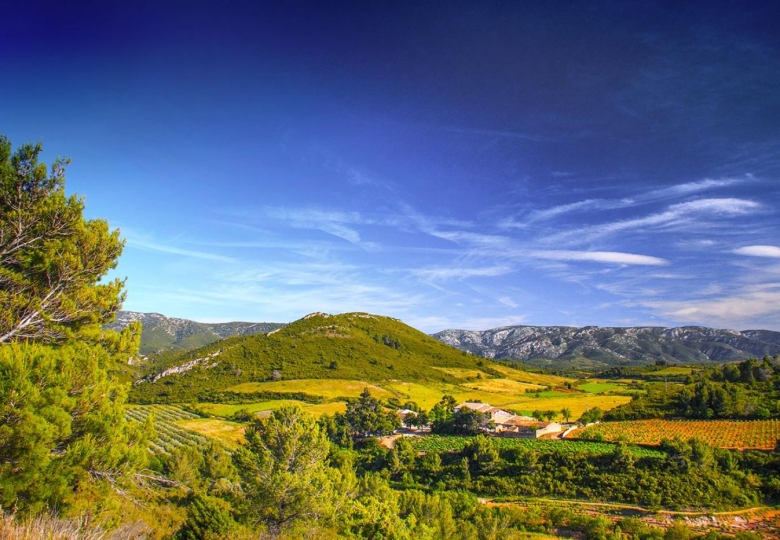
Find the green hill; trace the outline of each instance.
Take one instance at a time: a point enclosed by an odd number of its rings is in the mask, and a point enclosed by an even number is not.
[[[455,349],[395,319],[363,313],[332,315],[315,313],[268,334],[231,337],[191,351],[181,352],[170,351],[156,355],[143,378],[136,381],[131,392],[131,400],[140,403],[165,402],[189,402],[209,400],[228,401],[232,398],[225,390],[241,383],[258,382],[279,379],[336,379],[375,382],[398,380],[410,382],[438,382],[457,383],[457,377],[440,368],[479,369],[487,374],[502,376],[486,365],[489,361]]]

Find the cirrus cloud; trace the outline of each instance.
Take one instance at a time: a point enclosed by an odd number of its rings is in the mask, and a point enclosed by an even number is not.
[[[566,261],[584,261],[623,265],[663,266],[670,264],[667,260],[657,257],[629,253],[606,251],[582,251],[560,250],[548,250],[544,251],[535,251],[530,253],[531,257],[540,259]]]
[[[780,258],[780,247],[767,245],[754,245],[750,246],[746,246],[733,250],[732,253],[749,256],[757,257],[776,258]]]

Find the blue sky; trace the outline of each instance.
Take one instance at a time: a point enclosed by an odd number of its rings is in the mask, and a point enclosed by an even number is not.
[[[291,321],[311,312],[366,311],[396,317],[429,333],[447,328],[486,329],[509,324],[630,326],[691,324],[740,329],[780,329],[780,12],[777,3],[654,2],[415,2],[371,3],[233,2],[28,2],[4,7],[0,22],[0,130],[15,143],[42,141],[47,162],[59,154],[73,158],[67,174],[67,191],[85,196],[88,216],[107,219],[128,241],[115,275],[128,278],[126,308],[206,321]]]

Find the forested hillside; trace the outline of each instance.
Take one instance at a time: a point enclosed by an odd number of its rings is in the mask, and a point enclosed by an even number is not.
[[[395,379],[407,381],[434,381],[455,382],[457,378],[433,367],[489,370],[488,361],[449,347],[395,319],[363,313],[332,315],[314,313],[266,335],[236,336],[195,350],[182,353],[164,353],[156,356],[146,375],[135,382],[130,398],[137,402],[187,402],[202,399],[216,399],[215,394],[240,383],[298,379],[346,379],[374,382]]]

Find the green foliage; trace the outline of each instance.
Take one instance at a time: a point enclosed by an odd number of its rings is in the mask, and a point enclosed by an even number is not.
[[[780,416],[780,364],[766,356],[763,360],[750,359],[742,362],[705,369],[687,375],[684,386],[665,383],[646,384],[647,394],[639,396],[630,403],[609,411],[605,417],[609,420],[629,420],[662,417],[681,417],[703,419],[762,419]]]
[[[245,497],[244,513],[251,522],[267,523],[274,529],[291,526],[300,521],[311,522],[328,519],[334,510],[334,501],[340,496],[335,488],[339,477],[338,471],[329,468],[326,461],[329,450],[329,442],[318,426],[314,418],[301,412],[297,407],[277,409],[268,419],[256,419],[250,426],[245,435],[246,443],[233,453],[233,461],[239,473]]]
[[[203,495],[193,495],[187,502],[187,519],[185,523],[175,536],[175,540],[220,540],[225,538],[237,528],[237,524],[233,518],[228,503],[219,498]]]
[[[66,197],[64,189],[64,171],[69,160],[57,159],[48,173],[45,164],[37,162],[42,145],[24,144],[12,153],[10,140],[0,136],[0,343],[23,340],[33,340],[41,342],[59,342],[77,335],[87,328],[91,333],[99,332],[100,325],[109,321],[120,307],[123,298],[121,281],[101,282],[106,273],[115,266],[124,245],[117,230],[111,231],[104,220],[84,220],[83,215],[83,200],[75,196]]]
[[[605,413],[598,407],[593,408],[588,410],[580,417],[579,422],[583,424],[587,424],[596,422],[601,420]]]
[[[597,455],[609,454],[614,451],[615,444],[573,440],[536,439],[495,437],[490,439],[494,447],[501,451],[517,450],[521,452],[530,450],[541,454],[554,453],[568,454],[573,453],[583,453]],[[411,438],[411,443],[416,451],[435,454],[443,452],[462,451],[475,437],[442,435],[425,435],[427,436]],[[664,453],[654,449],[631,445],[627,446],[628,452],[637,457],[665,457]]]
[[[353,429],[345,415],[340,413],[336,413],[332,415],[323,414],[318,421],[320,428],[326,435],[331,442],[342,448],[352,448],[352,439]]]
[[[382,435],[391,433],[400,426],[400,419],[394,410],[386,410],[380,400],[372,397],[370,392],[366,387],[359,398],[347,400],[347,407],[345,418],[351,427],[354,434],[362,436]]]
[[[146,382],[133,386],[130,399],[137,403],[185,403],[201,401],[218,401],[225,398],[224,390],[240,383],[266,381],[275,370],[283,380],[306,379],[343,379],[376,382],[392,379],[414,382],[436,382],[457,383],[458,379],[434,367],[476,369],[479,359],[460,352],[394,319],[359,313],[328,316],[318,314],[296,321],[269,335],[254,335],[233,337],[189,352],[169,351],[154,356],[147,374],[159,373],[163,369],[215,354],[212,361],[199,365],[185,373],[166,376],[153,383]],[[398,348],[382,343],[382,335],[393,336],[391,341],[400,343]]]
[[[74,343],[57,348],[35,344],[11,344],[0,347],[0,426],[0,506],[34,513],[43,508],[62,506],[71,493],[94,481],[104,481],[112,485],[122,485],[132,473],[145,464],[147,457],[145,436],[141,425],[127,423],[123,406],[126,391],[107,376],[107,369],[114,363],[109,353],[100,346]]]
[[[740,454],[714,448],[699,441],[692,442],[668,441],[661,451],[643,449],[620,444],[588,443],[578,445],[563,441],[541,441],[493,438],[480,435],[472,438],[439,438],[440,445],[425,444],[426,438],[436,443],[436,437],[422,437],[421,446],[413,442],[414,449],[426,451],[425,457],[417,458],[415,466],[406,470],[409,476],[403,483],[434,487],[465,488],[486,497],[555,497],[672,508],[687,507],[723,508],[748,507],[760,500],[760,480],[748,471],[755,465],[740,463]],[[771,478],[775,473],[778,459],[773,459],[761,465],[762,478]],[[391,461],[387,467],[389,473],[398,476]],[[431,454],[439,455],[439,460],[432,459]]]

